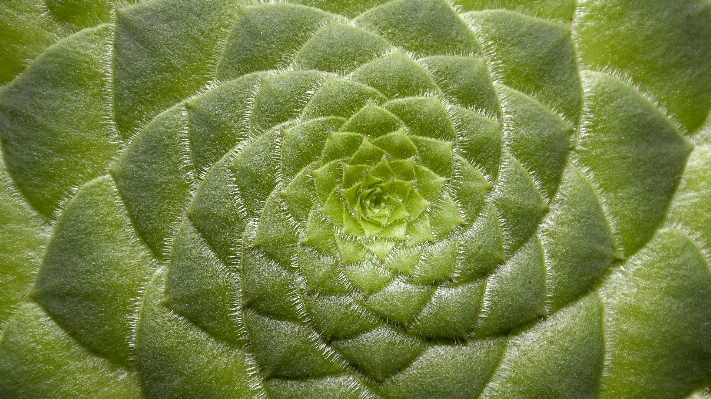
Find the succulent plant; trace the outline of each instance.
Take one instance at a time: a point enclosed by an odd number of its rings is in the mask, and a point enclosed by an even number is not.
[[[705,0],[463,0],[321,1],[153,0],[114,3],[108,0],[9,0],[0,5],[0,349],[0,398],[709,398],[711,371],[711,1]]]

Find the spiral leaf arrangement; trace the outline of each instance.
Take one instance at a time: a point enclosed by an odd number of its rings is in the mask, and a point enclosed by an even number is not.
[[[0,17],[0,49],[8,61],[0,73],[0,136],[3,162],[0,184],[0,327],[0,398],[707,398],[711,366],[711,149],[708,116],[711,105],[711,4],[706,0],[652,1],[602,0],[525,2],[487,0],[299,1],[264,3],[223,0],[159,0],[128,3],[12,0]]]

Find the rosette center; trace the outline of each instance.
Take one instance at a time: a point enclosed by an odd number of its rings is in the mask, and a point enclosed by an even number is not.
[[[364,235],[368,238],[381,235],[386,237],[404,239],[406,228],[405,222],[412,217],[411,212],[407,209],[410,199],[410,193],[414,184],[412,181],[403,180],[401,176],[397,176],[388,164],[387,160],[384,156],[380,163],[374,168],[370,169],[365,166],[353,168],[344,167],[344,182],[357,181],[350,187],[340,189],[344,209],[346,213],[343,219],[345,223],[344,232],[353,235]],[[360,178],[349,174],[360,173]]]
[[[326,142],[324,154],[339,154],[312,173],[321,200],[316,212],[326,217],[330,223],[343,263],[356,263],[371,259],[371,254],[383,261],[394,249],[421,244],[433,240],[436,234],[432,225],[433,216],[438,227],[445,224],[448,232],[461,222],[456,206],[452,206],[444,186],[449,177],[436,173],[423,161],[413,140],[422,140],[411,136],[402,129],[373,138],[353,133],[333,133]],[[313,219],[306,237],[306,242],[314,242],[312,238],[324,231]],[[448,151],[451,160],[451,149],[443,145]],[[343,149],[340,154],[331,149]]]

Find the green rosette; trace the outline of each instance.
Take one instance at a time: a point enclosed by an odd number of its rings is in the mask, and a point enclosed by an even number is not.
[[[268,2],[220,0],[72,1],[10,0],[0,10],[0,126],[0,398],[405,398],[707,398],[711,374],[711,11],[709,0],[652,1],[594,0],[499,1],[495,0],[290,1]]]

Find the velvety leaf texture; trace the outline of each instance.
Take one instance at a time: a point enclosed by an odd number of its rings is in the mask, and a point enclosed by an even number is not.
[[[711,5],[710,0],[385,0],[252,0],[6,0],[0,4],[0,399],[98,398],[401,399],[482,398],[701,399],[711,397]]]

